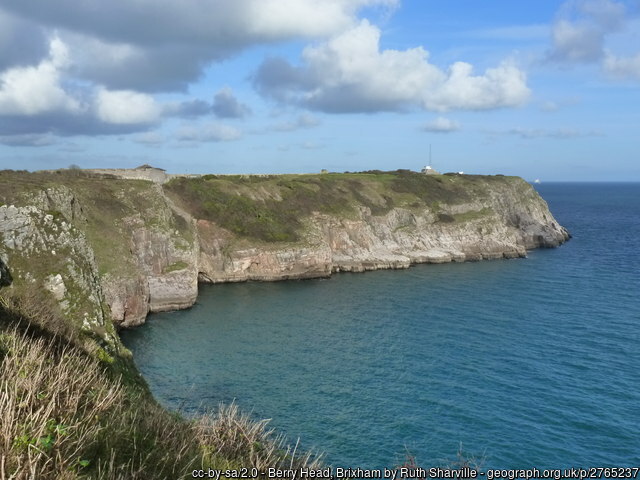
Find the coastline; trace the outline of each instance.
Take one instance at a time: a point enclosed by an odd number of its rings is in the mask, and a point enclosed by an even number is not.
[[[553,217],[547,205],[530,184],[517,177],[457,175],[428,176],[406,171],[347,174],[175,177],[165,185],[146,179],[128,179],[80,171],[37,172],[32,174],[6,171],[0,173],[5,198],[0,198],[0,257],[10,270],[14,289],[38,282],[54,298],[65,316],[83,332],[100,337],[106,344],[119,345],[115,329],[133,327],[144,322],[149,313],[189,308],[196,301],[199,283],[284,280],[328,277],[335,273],[407,268],[412,264],[454,262],[523,257],[532,248],[555,247],[569,239],[569,234]]]
[[[73,171],[24,173],[4,171],[0,173],[0,279],[3,288],[3,310],[7,299],[38,298],[40,318],[17,314],[45,331],[58,331],[64,340],[76,342],[81,351],[127,383],[123,388],[140,395],[140,408],[154,410],[158,416],[176,422],[167,411],[158,408],[117,331],[144,323],[148,313],[188,308],[197,300],[199,283],[283,280],[328,277],[335,273],[407,268],[413,264],[454,262],[525,257],[528,249],[559,246],[571,236],[550,214],[548,206],[529,184],[516,177],[446,176],[428,178],[409,172],[294,176],[177,178],[186,183],[177,191],[144,179],[118,179]],[[181,421],[187,434],[199,425]]]

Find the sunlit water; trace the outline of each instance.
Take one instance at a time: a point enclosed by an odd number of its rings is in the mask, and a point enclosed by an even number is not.
[[[639,466],[640,457],[640,184],[551,184],[538,186],[556,217],[575,237],[559,249],[532,251],[527,259],[417,266],[407,270],[334,275],[330,280],[319,280],[201,286],[197,305],[192,310],[150,316],[146,325],[121,335],[156,397],[167,407],[192,412],[234,400],[257,418],[272,418],[272,425],[303,445],[325,452],[327,461],[335,466],[374,468],[397,465],[408,450],[426,467],[454,458],[461,443],[465,452],[485,458],[485,467]]]

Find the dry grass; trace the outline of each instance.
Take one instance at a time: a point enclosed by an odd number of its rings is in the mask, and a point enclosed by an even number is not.
[[[269,420],[255,421],[247,415],[239,412],[237,405],[232,404],[227,406],[221,405],[216,414],[200,417],[195,424],[195,430],[199,443],[204,447],[206,456],[210,463],[220,466],[230,461],[231,468],[238,466],[255,468],[259,471],[264,471],[268,468],[273,467],[284,469],[297,469],[301,468],[318,469],[322,466],[321,455],[315,455],[311,452],[301,453],[297,451],[298,443],[294,446],[287,445],[285,436],[278,435],[268,427]]]
[[[24,330],[29,329],[34,333],[44,335],[48,334],[65,339],[69,342],[79,345],[79,337],[77,329],[62,315],[56,302],[51,296],[37,288],[34,284],[26,282],[18,289],[5,289],[0,297],[0,307],[4,311],[4,315],[11,318],[13,322],[18,323]]]
[[[217,413],[189,420],[168,412],[158,405],[145,390],[125,382],[114,374],[112,367],[60,336],[26,323],[26,317],[6,308],[8,303],[5,298],[0,305],[0,480],[53,479],[164,479],[191,478],[192,469],[264,468],[319,468],[319,459],[310,455],[299,455],[295,447],[287,447],[283,438],[274,434],[266,421],[256,421],[240,413],[235,405],[220,408]]]
[[[4,332],[0,338],[0,350],[2,357],[0,368],[0,416],[3,420],[0,429],[0,478],[74,478],[81,469],[90,466],[93,459],[86,458],[87,446],[105,429],[100,419],[122,399],[123,393],[119,385],[109,381],[95,363],[88,362],[72,350],[71,346],[59,350],[53,340],[30,338],[29,334],[14,328]]]
[[[120,382],[114,382],[99,364],[71,345],[60,348],[60,344],[53,339],[33,338],[27,333],[15,328],[5,330],[0,339],[2,362],[0,366],[0,415],[3,420],[0,429],[0,478],[31,479],[71,479],[83,477],[105,479],[148,478],[180,478],[183,467],[194,462],[196,450],[183,436],[184,425],[138,395],[141,405],[134,405],[135,396],[130,397]]]

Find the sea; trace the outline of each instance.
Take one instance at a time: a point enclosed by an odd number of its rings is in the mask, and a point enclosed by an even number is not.
[[[401,465],[410,457],[423,467],[453,465],[460,454],[486,468],[640,467],[640,183],[543,183],[536,186],[556,218],[574,237],[560,248],[535,250],[520,259],[415,266],[406,270],[335,274],[331,279],[201,286],[197,303],[191,310],[151,315],[145,325],[121,334],[156,398],[166,407],[190,415],[233,402],[256,419],[271,419],[271,426],[301,448],[323,453],[326,464],[349,468],[381,468]]]

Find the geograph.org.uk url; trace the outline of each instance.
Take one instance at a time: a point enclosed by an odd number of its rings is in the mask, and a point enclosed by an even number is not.
[[[640,471],[640,467],[592,467],[590,468],[541,469],[534,468],[528,469],[491,469],[478,471],[478,479],[483,477],[488,480],[501,479],[515,480],[516,479],[551,479],[555,480],[572,479],[598,479],[602,478],[631,479],[637,478]]]
[[[336,468],[327,467],[323,469],[314,470],[306,468],[291,469],[268,468],[263,471],[256,468],[247,468],[220,470],[195,470],[191,473],[193,478],[211,478],[215,480],[230,479],[244,479],[251,480],[262,478],[273,480],[299,480],[308,479],[337,480],[382,479],[386,480],[467,479],[496,480],[512,480],[549,479],[553,480],[576,479],[580,480],[589,479],[636,479],[640,471],[640,467],[603,467],[581,468],[547,469],[530,468],[526,469],[477,469],[465,467],[459,469],[443,468],[399,467],[395,469],[386,469]]]

